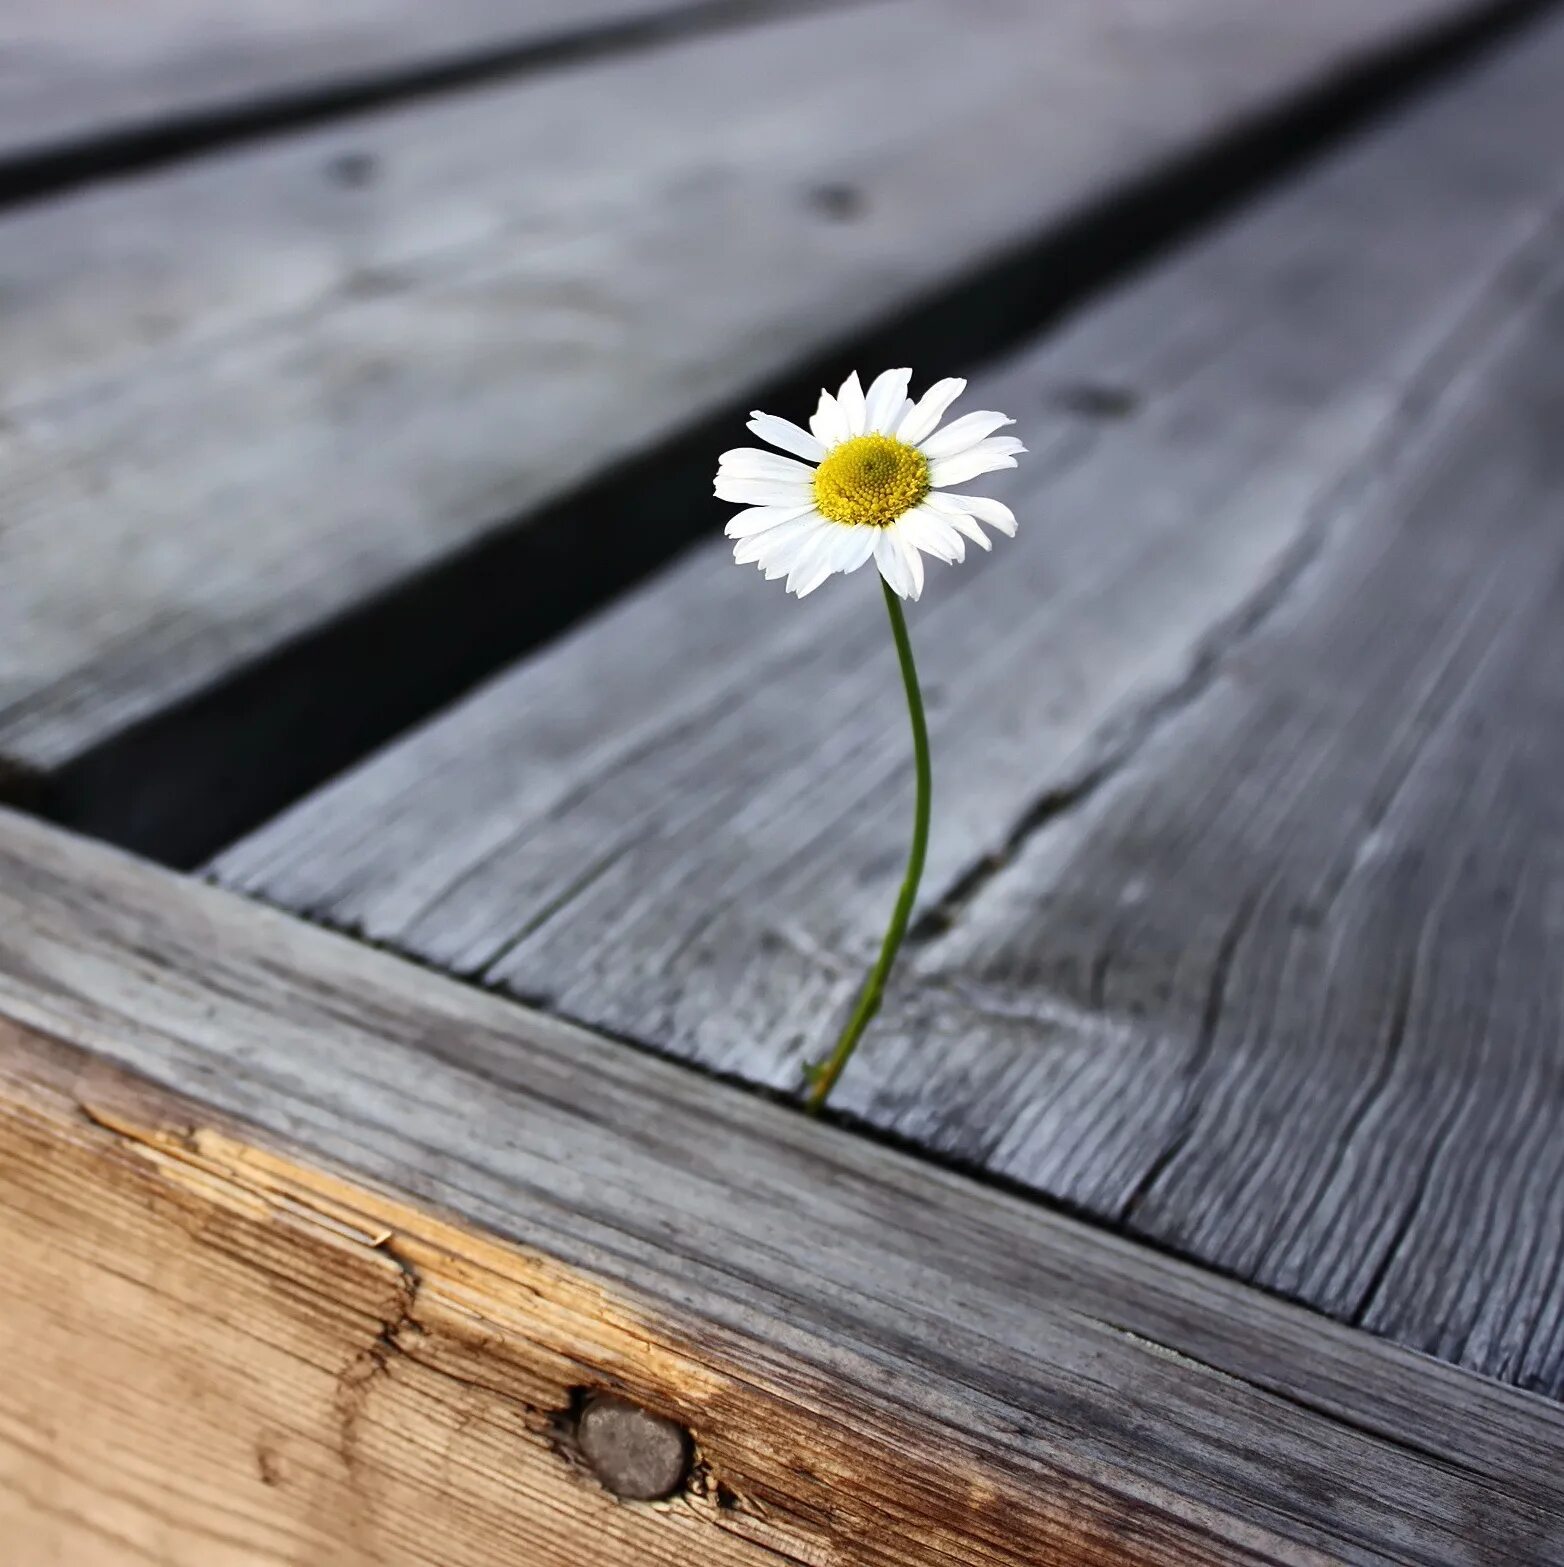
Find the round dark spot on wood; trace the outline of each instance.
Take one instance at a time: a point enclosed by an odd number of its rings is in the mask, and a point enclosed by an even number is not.
[[[819,214],[835,221],[849,221],[861,215],[867,204],[864,193],[855,186],[844,183],[824,183],[811,188],[808,194],[809,205]]]
[[[359,189],[372,183],[378,171],[378,161],[373,154],[361,151],[349,151],[330,158],[326,166],[327,177],[334,183],[344,188]]]
[[[618,1398],[599,1394],[586,1398],[577,1421],[576,1440],[579,1451],[603,1486],[621,1499],[651,1501],[665,1498],[682,1489],[690,1469],[693,1445],[689,1432],[677,1423]]]

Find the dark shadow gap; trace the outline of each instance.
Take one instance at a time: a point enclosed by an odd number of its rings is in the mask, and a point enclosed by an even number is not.
[[[581,29],[565,22],[555,33],[484,46],[467,53],[381,69],[293,89],[278,89],[251,101],[195,109],[158,120],[110,128],[0,160],[0,208],[54,196],[78,186],[124,176],[392,105],[725,29],[771,21],[824,8],[833,0],[691,0],[679,10],[604,21]]]
[[[1070,221],[839,348],[749,393],[664,448],[626,465],[530,519],[499,519],[486,538],[100,746],[48,780],[35,780],[28,804],[50,819],[179,868],[194,867],[386,741],[454,701],[476,684],[552,638],[716,528],[725,513],[708,496],[715,453],[734,442],[744,411],[756,405],[795,409],[855,366],[894,360],[958,370],[1012,348],[1186,240],[1550,7],[1554,0],[1507,0],[1380,51],[1082,210]],[[839,192],[824,218],[845,222]]]

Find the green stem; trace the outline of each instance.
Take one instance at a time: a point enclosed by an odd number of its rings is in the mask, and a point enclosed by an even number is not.
[[[844,1070],[861,1037],[879,1009],[885,986],[909,924],[926,858],[931,806],[931,767],[925,714],[912,650],[900,599],[889,585],[881,581],[897,651],[911,723],[916,777],[916,799],[912,841],[904,879],[877,959],[867,977],[853,1011],[829,1058],[808,1068],[806,1106],[810,1113],[818,1113]]]

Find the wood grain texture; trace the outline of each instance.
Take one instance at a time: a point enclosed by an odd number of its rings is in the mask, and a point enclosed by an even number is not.
[[[449,0],[435,8],[412,0],[345,0],[324,8],[307,0],[238,0],[216,7],[193,0],[138,0],[133,8],[107,0],[75,0],[56,6],[41,0],[3,0],[0,11],[0,171],[7,163],[158,132],[170,124],[222,117],[263,106],[353,91],[379,79],[413,77],[489,55],[510,55],[683,10],[700,10],[699,0]]]
[[[1321,551],[1255,633],[1239,642],[1091,795],[1048,821],[922,956],[921,975],[1023,1012],[1038,993],[1126,1028],[1121,1068],[1139,1079],[1138,1104],[1077,1078],[994,1163],[1191,1254],[1427,1350],[1558,1397],[1564,1395],[1564,829],[1557,786],[1564,721],[1564,444],[1564,278],[1555,223],[1530,275],[1518,268],[1499,324],[1372,496],[1325,518]],[[989,1084],[947,1101],[949,1137],[988,1124]],[[1075,1135],[1067,1162],[1056,1151],[1064,1117]]]
[[[881,322],[963,271],[1043,233],[1278,102],[1335,80],[1354,62],[1425,27],[1484,9],[1452,0],[1321,0],[1307,7],[1257,7],[1245,0],[1138,1],[904,0],[758,26],[372,116],[15,213],[0,223],[0,285],[9,306],[0,429],[0,766],[45,777],[145,719],[503,528],[856,330]],[[941,84],[908,115],[908,83]]]
[[[92,1061],[0,1021],[0,1241],[0,1526],[17,1567],[233,1567],[500,1564],[770,1564],[801,1559],[778,1550],[746,1507],[720,1509],[710,1461],[675,1505],[662,1509],[618,1507],[571,1458],[571,1399],[583,1377],[646,1364],[648,1333],[632,1308],[562,1270],[242,1140],[195,1106],[117,1077]],[[657,1365],[686,1408],[701,1398],[710,1373],[667,1352]]]
[[[606,1515],[598,1499],[547,1473],[540,1418],[570,1386],[609,1387],[691,1429],[719,1505],[610,1515],[655,1561],[709,1548],[712,1560],[766,1560],[742,1539],[796,1562],[1549,1562],[1564,1549],[1564,1411],[1550,1403],[1403,1350],[443,977],[15,816],[0,816],[0,989],[7,1119],[34,1123],[34,1155],[2,1167],[72,1215],[65,1267],[108,1257],[129,1274],[104,1310],[159,1287],[158,1262],[116,1256],[169,1212],[183,1231],[156,1241],[187,1256],[193,1300],[211,1303],[203,1278],[232,1280],[234,1328],[260,1331],[285,1366],[307,1314],[314,1362],[285,1374],[300,1390],[295,1464],[375,1507],[416,1454],[400,1409],[439,1433],[473,1415],[434,1472],[475,1498],[473,1529],[488,1525],[497,1483],[516,1499],[497,1542],[547,1516],[558,1561],[582,1559],[572,1529]],[[353,1349],[378,1363],[353,1426],[369,1450],[361,1479],[344,1478],[341,1452],[302,1423]],[[417,1560],[399,1527],[425,1478],[391,1499],[376,1560]],[[137,1373],[70,1383],[83,1396],[121,1398],[151,1371]],[[40,1066],[39,1034],[84,1054],[65,1072]],[[187,1099],[174,1108],[120,1086],[122,1071]],[[272,1312],[257,1307],[252,1262],[274,1274]],[[82,1158],[113,1171],[69,1183]],[[235,1475],[246,1461],[223,1425]],[[175,1183],[191,1200],[146,1190]]]
[[[1532,155],[1564,134],[1564,28],[1554,26],[977,384],[971,404],[1015,412],[1035,454],[996,488],[1024,518],[1020,539],[934,583],[912,626],[930,693],[938,822],[912,958],[836,1102],[872,1125],[1133,1227],[1187,1253],[1446,1357],[1550,1394],[1564,1393],[1558,818],[1547,780],[1556,771],[1560,457],[1559,179]],[[712,545],[643,593],[233,849],[215,867],[227,883],[723,1073],[789,1089],[850,1002],[900,878],[910,804],[905,719],[873,585],[852,578],[797,606]]]

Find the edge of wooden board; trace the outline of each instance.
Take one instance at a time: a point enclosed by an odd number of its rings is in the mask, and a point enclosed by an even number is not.
[[[157,1511],[172,1562],[196,1561],[213,1528],[238,1530],[259,1559],[310,1560],[326,1529],[344,1561],[423,1562],[434,1548],[477,1562],[513,1560],[519,1540],[551,1561],[880,1562],[1556,1561],[1564,1551],[1564,1408],[1398,1348],[657,1059],[11,813],[0,813],[0,1089],[11,1279],[48,1343],[0,1332],[1,1382],[65,1412],[24,1438],[1,1400],[0,1451],[11,1472],[60,1485],[92,1526],[133,1540]],[[700,1459],[694,1488],[668,1504],[615,1503],[584,1474],[558,1436],[572,1397],[608,1389],[689,1427]],[[251,1397],[192,1396],[203,1367]],[[72,1467],[79,1450],[119,1454],[112,1473]],[[176,1421],[162,1462],[146,1440],[160,1419]],[[291,1459],[266,1434],[286,1416]],[[294,1370],[245,1378],[252,1359]]]

